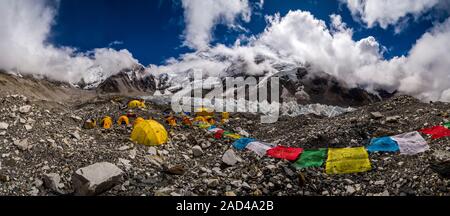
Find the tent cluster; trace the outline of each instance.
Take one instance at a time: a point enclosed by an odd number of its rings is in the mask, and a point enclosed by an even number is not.
[[[168,134],[164,126],[158,122],[151,119],[147,120],[141,117],[139,117],[134,113],[130,111],[126,115],[122,115],[117,119],[116,124],[120,126],[132,127],[133,129],[130,137],[132,141],[143,145],[152,146],[165,144],[168,140]],[[89,119],[84,123],[83,128],[88,129],[92,129],[98,127],[105,129],[111,129],[114,124],[113,118],[109,116],[105,116],[99,121],[95,119]],[[142,109],[146,108],[145,102],[142,100],[133,100],[128,103],[128,108],[133,109]],[[134,119],[134,122],[130,121]],[[99,124],[98,126],[97,121]]]
[[[98,127],[100,127],[104,129],[110,129],[113,127],[114,123],[113,117],[109,116],[106,116],[102,118],[97,120],[98,119],[90,119],[86,120],[83,126],[83,128],[88,129],[92,129]],[[134,125],[136,125],[136,123],[142,122],[143,118],[137,118],[136,114],[132,112],[127,113],[127,114],[119,116],[116,122],[117,125],[122,126],[131,126],[131,123],[130,118],[134,118],[135,120],[133,124]],[[127,105],[129,109],[142,109],[146,108],[145,102],[142,100],[131,100]]]
[[[114,122],[113,118],[109,116],[105,116],[99,121],[98,121],[95,119],[90,119],[86,120],[83,126],[84,129],[92,129],[98,127],[100,127],[104,129],[110,129],[113,127],[114,123]],[[130,126],[130,120],[128,116],[129,115],[122,115],[117,119],[116,124],[120,126]],[[97,122],[99,122],[98,126],[97,123]]]
[[[166,130],[163,125],[158,122],[154,120],[146,120],[141,117],[137,117],[134,121],[132,126],[133,128],[131,136],[131,140],[140,144],[149,146],[162,145],[168,141],[168,134]],[[100,122],[100,127],[104,129],[111,129],[113,125],[113,120],[110,116],[105,116]],[[117,124],[120,125],[131,126],[129,117],[124,115],[117,119]],[[95,119],[90,119],[85,122],[84,128],[89,129],[97,127]]]
[[[364,147],[336,148],[325,148],[305,150],[302,148],[281,146],[269,143],[258,141],[255,139],[247,137],[242,137],[241,135],[226,131],[213,125],[207,128],[208,132],[213,134],[214,138],[219,139],[229,139],[233,140],[233,147],[238,150],[249,150],[260,156],[266,156],[291,161],[294,168],[300,169],[325,166],[325,172],[328,174],[344,174],[364,172],[371,170],[371,163],[369,157],[369,153],[378,152],[398,152],[403,155],[415,155],[426,151],[430,149],[428,144],[419,132],[432,136],[432,140],[450,135],[450,124],[428,128],[417,131],[405,133],[394,136],[374,138],[370,140],[369,145]]]
[[[214,112],[209,110],[205,108],[200,108],[202,109],[197,109],[196,112],[195,117],[191,118],[189,113],[182,113],[184,114],[180,118],[171,113],[167,112],[165,114],[165,119],[167,124],[172,127],[180,127],[178,126],[189,127],[195,125],[201,128],[206,129],[217,123],[216,117]],[[228,112],[222,112],[221,115],[221,121],[220,119],[221,124],[223,124],[229,121],[230,116]]]

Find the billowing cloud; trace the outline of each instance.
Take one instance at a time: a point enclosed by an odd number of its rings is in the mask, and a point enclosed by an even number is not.
[[[251,13],[251,9],[248,0],[182,0],[182,4],[184,11],[186,26],[184,35],[185,39],[184,45],[194,49],[199,50],[207,48],[212,38],[212,31],[217,24],[223,24],[234,28],[241,29],[243,28],[236,23],[239,16],[243,21],[248,22],[250,21]],[[258,3],[262,8],[263,1]]]
[[[422,14],[437,5],[441,2],[448,1],[446,0],[342,0],[340,1],[346,3],[353,16],[361,19],[369,28],[373,27],[378,24],[381,27],[385,29],[390,25],[404,24],[404,22],[400,22],[402,18],[404,18],[408,15],[412,15],[416,17]]]
[[[316,18],[308,12],[302,11],[290,11],[284,18],[277,14],[273,16],[267,16],[268,27],[261,34],[248,38],[248,43],[242,46],[238,39],[234,46],[229,47],[220,44],[203,51],[184,54],[178,59],[172,59],[165,64],[160,66],[153,65],[148,69],[153,73],[169,73],[176,77],[178,73],[184,75],[179,77],[190,77],[193,73],[202,71],[207,76],[227,76],[242,73],[253,75],[267,75],[278,71],[280,65],[291,67],[310,65],[313,73],[317,71],[322,71],[334,76],[352,87],[363,87],[370,91],[380,89],[391,91],[397,90],[404,94],[408,94],[424,100],[433,100],[450,101],[450,61],[445,57],[450,49],[450,19],[436,26],[421,37],[406,56],[401,56],[388,59],[383,58],[384,47],[378,43],[374,37],[368,37],[357,41],[353,39],[353,30],[344,23],[339,15],[330,15],[331,21],[329,28],[323,21]]]
[[[63,81],[71,83],[76,83],[82,80],[88,83],[92,83],[99,82],[109,76],[133,65],[138,63],[127,50],[122,50],[118,51],[108,48],[100,48],[86,53],[78,52],[75,48],[67,47],[56,47],[47,41],[55,18],[58,1],[34,0],[2,0],[0,3],[0,12],[1,16],[0,23],[0,51],[0,68],[12,72],[24,74],[31,74],[55,80]]]
[[[443,23],[439,24],[421,37],[409,52],[408,56],[396,57],[390,60],[384,60],[372,65],[368,65],[357,70],[357,75],[360,83],[365,83],[369,85],[378,85],[386,89],[397,89],[403,93],[415,96],[423,100],[444,101],[450,102],[450,63],[449,59],[445,57],[450,49],[450,18]]]
[[[185,54],[180,59],[168,61],[166,65],[159,66],[153,65],[150,69],[152,73],[164,73],[183,74],[190,70],[201,71],[210,76],[226,76],[232,74],[246,73],[252,75],[261,75],[273,73],[278,71],[277,67],[281,65],[294,67],[308,64],[312,66],[314,71],[323,71],[347,81],[350,85],[356,85],[354,74],[355,69],[378,62],[382,58],[381,47],[372,36],[358,41],[352,39],[353,31],[342,22],[339,15],[333,15],[333,28],[331,32],[323,21],[316,19],[311,13],[302,11],[291,11],[283,18],[278,14],[266,17],[268,25],[264,32],[259,35],[249,38],[249,42],[245,45],[241,45],[238,40],[234,46],[228,47],[220,44],[203,51]]]

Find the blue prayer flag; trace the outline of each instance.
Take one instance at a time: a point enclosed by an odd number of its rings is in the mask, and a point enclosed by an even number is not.
[[[390,137],[382,137],[380,138],[373,138],[370,142],[369,146],[367,147],[367,151],[370,152],[394,152],[399,151],[399,147],[396,141],[394,140]]]

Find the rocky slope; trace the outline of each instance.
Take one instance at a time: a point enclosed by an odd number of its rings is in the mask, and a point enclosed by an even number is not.
[[[153,93],[156,89],[155,79],[153,75],[146,76],[145,72],[145,68],[141,66],[137,66],[131,69],[127,69],[122,71],[116,75],[110,77],[100,84],[95,88],[98,94],[116,94],[129,95],[147,93]]]
[[[266,157],[260,158],[252,152],[233,150],[239,162],[232,166],[226,166],[222,160],[223,154],[232,148],[229,142],[212,138],[205,130],[197,128],[176,128],[170,130],[170,143],[157,147],[148,147],[134,144],[129,140],[131,129],[117,126],[110,130],[96,129],[87,130],[81,128],[84,120],[109,115],[115,119],[129,110],[123,108],[130,98],[114,96],[97,96],[81,101],[66,99],[72,103],[43,103],[40,97],[33,97],[38,92],[22,90],[15,85],[1,83],[0,106],[0,195],[73,195],[76,188],[71,184],[78,169],[100,162],[108,162],[115,165],[123,171],[123,181],[101,195],[310,195],[450,195],[450,181],[437,174],[428,167],[437,157],[437,153],[448,153],[450,149],[449,138],[434,140],[427,138],[431,151],[413,156],[380,153],[369,155],[374,169],[365,173],[345,175],[326,175],[323,168],[294,170],[289,162]],[[404,95],[361,107],[355,111],[337,117],[329,118],[312,115],[293,117],[282,117],[276,124],[260,124],[258,116],[251,114],[232,114],[231,122],[225,125],[225,129],[238,132],[244,130],[256,139],[283,145],[307,148],[362,146],[368,138],[412,131],[428,126],[441,124],[448,119],[448,104],[442,103],[426,104]],[[149,103],[149,109],[133,111],[145,118],[151,117],[164,123],[162,111],[169,107]],[[115,174],[109,169],[104,169],[102,174],[106,176]],[[51,93],[65,88],[52,85]],[[380,112],[382,117],[373,118],[371,112]],[[70,89],[68,96],[80,91]],[[81,95],[91,95],[89,91],[81,91]],[[29,81],[16,80],[21,83]]]

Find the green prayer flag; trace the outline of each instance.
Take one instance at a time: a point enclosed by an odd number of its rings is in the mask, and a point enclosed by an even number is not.
[[[304,150],[300,157],[293,165],[294,168],[299,169],[311,167],[318,167],[322,166],[326,159],[327,151],[327,150],[328,149],[322,148],[318,150]]]
[[[444,124],[445,127],[449,129],[450,129],[450,122],[448,122]]]

